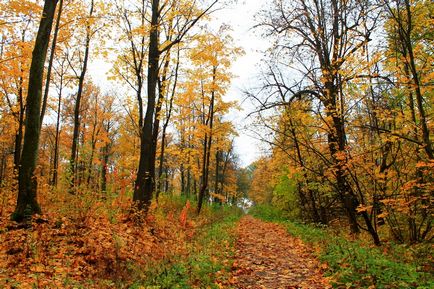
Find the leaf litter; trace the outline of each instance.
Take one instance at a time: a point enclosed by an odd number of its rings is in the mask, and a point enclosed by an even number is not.
[[[235,259],[232,270],[232,276],[229,281],[230,286],[241,289],[255,289],[264,288],[277,289],[282,288],[289,289],[304,288],[314,289],[331,288],[329,283],[322,273],[326,266],[318,261],[312,254],[312,250],[299,239],[288,234],[285,229],[280,225],[266,222],[256,219],[251,216],[245,216],[241,220],[237,228],[238,237],[236,248]]]

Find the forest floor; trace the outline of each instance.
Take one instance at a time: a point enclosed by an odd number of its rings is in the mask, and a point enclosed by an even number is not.
[[[251,216],[245,216],[239,222],[237,227],[238,241],[237,239],[235,259],[233,266],[233,273],[232,282],[235,287],[240,289],[251,288],[330,288],[328,281],[322,274],[324,267],[312,254],[312,250],[299,239],[288,234],[286,229],[280,225],[266,222],[256,219]]]
[[[198,217],[193,204],[189,210],[190,201],[175,197],[161,197],[158,206],[154,204],[144,219],[131,214],[130,196],[122,194],[101,199],[88,195],[73,196],[67,193],[52,194],[42,199],[44,215],[36,216],[24,226],[8,220],[14,205],[12,197],[9,202],[0,203],[0,288],[94,288],[167,289],[208,288],[240,289],[255,288],[331,288],[383,288],[387,289],[404,288],[414,288],[423,289],[434,288],[432,243],[409,246],[384,242],[381,247],[373,246],[370,241],[362,236],[357,240],[351,240],[341,233],[342,229],[328,228],[292,222],[266,207],[256,206],[245,216],[239,208],[222,206],[205,206]]]

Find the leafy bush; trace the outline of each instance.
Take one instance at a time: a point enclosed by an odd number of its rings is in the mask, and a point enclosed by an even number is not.
[[[284,213],[279,209],[275,207],[268,204],[259,204],[252,207],[248,213],[252,215],[263,220],[270,221],[284,221],[288,219],[284,217]]]
[[[300,217],[300,206],[298,205],[297,186],[297,182],[295,178],[288,178],[288,169],[284,169],[281,174],[278,182],[274,188],[273,193],[272,204],[283,212],[284,212],[284,215],[290,219],[294,219]]]

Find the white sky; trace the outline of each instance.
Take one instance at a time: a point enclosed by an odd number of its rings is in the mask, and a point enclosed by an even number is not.
[[[241,91],[251,88],[256,85],[255,80],[257,80],[258,70],[258,65],[263,56],[263,51],[268,48],[269,42],[259,37],[259,34],[252,29],[255,24],[254,17],[266,3],[266,1],[256,0],[240,0],[238,3],[219,11],[214,14],[216,25],[223,23],[228,24],[232,27],[233,31],[232,35],[236,45],[242,47],[245,51],[245,55],[241,57],[233,64],[232,69],[233,73],[238,76],[232,81],[232,85],[226,97],[227,100],[238,100],[241,105],[242,111],[233,113],[228,118],[233,121],[237,128],[239,135],[235,141],[235,148],[240,160],[242,166],[246,166],[261,156],[260,142],[250,137],[248,132],[242,128],[247,124],[246,115],[254,109],[248,101],[242,102],[245,97]]]
[[[248,132],[242,128],[248,123],[245,118],[252,108],[249,101],[242,103],[244,96],[242,91],[254,86],[256,77],[258,73],[257,65],[258,65],[263,56],[263,52],[268,46],[268,42],[258,36],[258,33],[252,30],[255,23],[254,16],[263,6],[265,1],[257,0],[239,0],[237,3],[213,13],[211,25],[218,29],[222,23],[229,24],[233,30],[232,35],[236,46],[242,47],[245,51],[245,55],[239,58],[232,66],[232,72],[239,77],[233,79],[231,87],[225,97],[225,100],[238,100],[241,105],[241,111],[234,112],[229,115],[227,119],[233,121],[237,129],[239,135],[235,140],[235,149],[240,161],[241,166],[246,166],[261,156],[260,142],[250,137]],[[105,76],[112,64],[102,59],[98,59],[93,61],[89,68],[89,73],[95,81],[107,84]]]

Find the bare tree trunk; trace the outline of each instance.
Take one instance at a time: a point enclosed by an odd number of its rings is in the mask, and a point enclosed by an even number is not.
[[[202,168],[201,185],[198,198],[197,214],[200,214],[206,192],[208,188],[209,172],[211,150],[213,131],[214,113],[215,91],[212,89],[209,110],[209,114],[208,118],[209,124],[207,124],[209,128],[209,133],[205,134],[204,142],[203,157]],[[214,84],[216,79],[216,72],[217,68],[213,66],[213,79],[212,83]]]
[[[148,73],[147,90],[148,88],[148,100],[146,113],[142,129],[139,166],[134,191],[133,200],[140,210],[147,211],[151,202],[155,184],[155,150],[153,138],[154,126],[153,122],[155,109],[156,95],[156,88],[158,80],[159,64],[160,55],[159,46],[159,34],[158,29],[160,8],[159,0],[152,0],[151,28],[149,40]]]
[[[58,10],[53,37],[52,41],[50,55],[47,70],[45,87],[44,94],[42,102],[42,106],[40,118],[40,122],[41,126],[43,124],[43,120],[46,110],[46,108],[48,100],[49,89],[51,78],[51,74],[56,47],[57,43],[57,39],[60,25],[60,21],[62,13],[63,5],[63,0],[59,0]]]
[[[61,78],[61,85],[58,98],[57,116],[56,127],[55,143],[53,161],[53,171],[51,183],[52,186],[57,186],[58,178],[59,157],[59,149],[60,129],[60,119],[61,105],[62,97],[63,75]]]
[[[166,143],[166,133],[171,116],[173,107],[173,101],[175,96],[178,77],[179,63],[179,48],[178,46],[177,61],[175,69],[175,78],[174,83],[172,88],[171,97],[170,97],[168,110],[166,114],[165,121],[163,125],[162,131],[161,148],[160,155],[159,159],[160,163],[158,174],[158,179],[157,198],[158,200],[158,194],[161,189],[162,176],[163,172],[164,164],[164,158]],[[182,193],[184,193],[184,188],[183,186]],[[167,174],[166,177],[167,179]]]
[[[71,149],[70,160],[70,193],[75,193],[77,173],[77,149],[79,136],[80,126],[80,108],[83,91],[85,77],[86,75],[90,50],[90,43],[91,39],[89,23],[87,26],[86,33],[85,50],[83,62],[83,65],[79,79],[78,89],[76,99],[74,111],[74,119],[73,136]],[[89,17],[92,17],[94,10],[94,1],[92,0],[89,15]]]
[[[37,201],[37,180],[35,175],[35,171],[38,154],[38,150],[40,135],[40,118],[42,93],[43,73],[54,16],[57,0],[46,0],[44,6],[32,56],[32,61],[30,69],[27,101],[26,108],[26,128],[24,136],[24,141],[21,160],[20,161],[19,184],[17,203],[12,219],[18,221],[22,221],[26,215],[31,215],[35,213],[40,213],[41,209]]]

